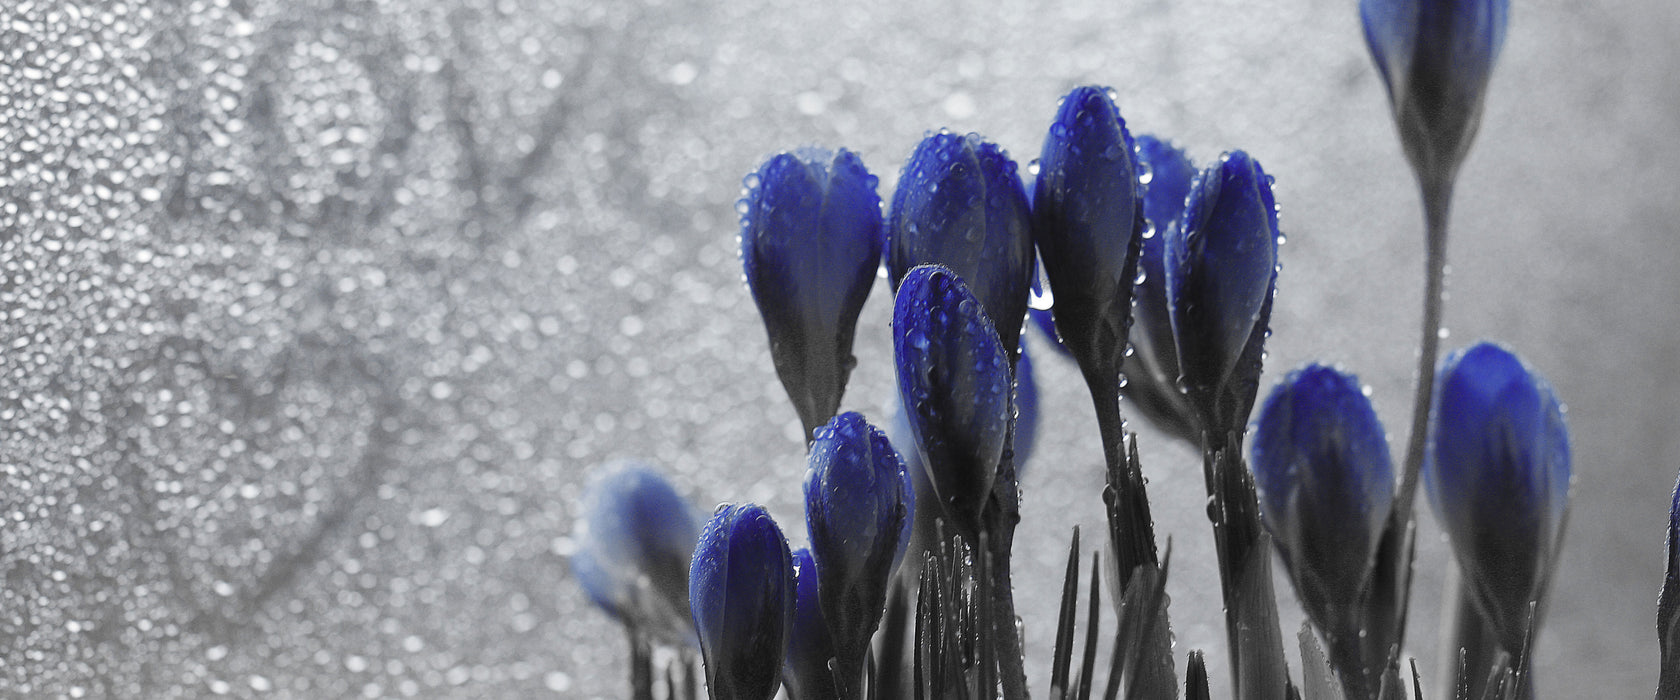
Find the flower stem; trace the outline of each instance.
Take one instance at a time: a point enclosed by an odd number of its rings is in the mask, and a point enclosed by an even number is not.
[[[653,696],[652,648],[647,635],[641,633],[635,625],[626,625],[627,636],[631,649],[630,665],[632,696],[635,700],[652,700]]]
[[[1014,531],[1019,520],[1019,494],[1013,455],[1013,428],[1011,433],[1003,455],[1003,465],[994,488],[993,498],[986,511],[985,534],[982,546],[986,551],[989,571],[983,572],[982,577],[988,577],[989,600],[981,604],[990,606],[991,637],[995,644],[998,673],[1006,700],[1028,700],[1029,694],[1024,668],[1024,652],[1018,628],[1012,588],[1010,563]],[[975,558],[981,559],[979,551]]]
[[[1401,485],[1395,504],[1396,511],[1411,519],[1412,507],[1426,443],[1428,422],[1433,399],[1434,377],[1439,350],[1446,261],[1446,249],[1453,183],[1451,178],[1424,180],[1421,187],[1426,223],[1426,282],[1416,388],[1414,396],[1411,430],[1409,436]]]
[[[1105,465],[1110,472],[1118,470],[1124,463],[1124,424],[1119,405],[1118,377],[1117,372],[1108,376],[1109,381],[1104,382],[1104,372],[1086,373],[1085,380],[1091,396],[1097,419],[1105,460]]]

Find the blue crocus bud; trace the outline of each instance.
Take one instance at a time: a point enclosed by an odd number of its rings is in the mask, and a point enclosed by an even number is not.
[[[1028,202],[1014,162],[999,147],[974,134],[963,136],[943,132],[929,135],[916,147],[897,184],[887,225],[887,269],[896,289],[910,269],[923,264],[943,264],[962,278],[992,320],[1002,344],[1014,355],[1026,311],[1035,262]]]
[[[1393,503],[1395,481],[1388,443],[1382,426],[1356,376],[1313,363],[1291,373],[1272,392],[1263,405],[1253,431],[1251,459],[1264,522],[1280,552],[1305,607],[1319,628],[1330,634],[1351,633],[1342,617],[1356,603],[1370,576],[1377,547]]]
[[[839,698],[830,665],[835,656],[828,626],[824,619],[819,596],[819,582],[814,561],[809,550],[802,548],[792,552],[796,591],[792,625],[784,660],[784,683],[792,700],[834,700]]]
[[[700,513],[657,472],[643,463],[627,461],[611,464],[593,478],[582,499],[580,517],[573,533],[579,546],[571,558],[571,568],[591,600],[623,624],[669,642],[690,643],[693,637],[687,589],[690,559],[702,522]]]
[[[1149,134],[1135,138],[1140,183],[1143,190],[1143,208],[1147,224],[1142,237],[1130,339],[1134,352],[1126,357],[1121,369],[1127,380],[1122,390],[1144,416],[1165,432],[1194,444],[1199,440],[1195,414],[1186,396],[1178,389],[1179,367],[1166,290],[1165,251],[1169,228],[1178,224],[1197,171],[1183,151]]]
[[[1044,143],[1034,192],[1033,211],[1034,233],[1054,297],[1052,310],[1060,337],[1078,361],[1088,380],[1115,385],[1126,345],[1138,253],[1143,226],[1132,141],[1107,89],[1081,86],[1064,97]]]
[[[1511,352],[1495,344],[1481,343],[1447,357],[1438,376],[1423,469],[1424,481],[1437,517],[1452,541],[1467,589],[1504,649],[1514,655],[1522,652],[1530,618],[1529,605],[1542,597],[1551,570],[1566,513],[1571,470],[1569,444],[1563,410],[1551,387]]]
[[[861,696],[861,678],[867,647],[882,615],[894,565],[907,543],[902,534],[912,515],[913,495],[904,463],[883,432],[866,422],[860,414],[848,411],[817,430],[805,483],[806,520],[821,590],[822,606],[837,656],[836,683],[844,696]]]
[[[1257,162],[1241,151],[1233,151],[1199,174],[1188,196],[1181,226],[1169,228],[1165,252],[1167,298],[1180,366],[1181,384],[1205,429],[1219,445],[1226,434],[1243,427],[1256,395],[1276,278],[1279,229],[1270,180]]]
[[[806,437],[836,413],[855,360],[852,351],[856,323],[878,269],[882,244],[880,200],[875,190],[878,181],[852,152],[809,149],[773,156],[746,179],[747,193],[741,202],[742,258],[746,279],[767,330],[776,370],[802,421]]]
[[[1360,12],[1367,44],[1385,84],[1406,155],[1422,181],[1451,182],[1478,129],[1487,86],[1504,38],[1508,12],[1508,0],[1360,0]]]
[[[912,432],[936,495],[954,526],[971,538],[978,536],[982,510],[996,478],[1012,410],[1009,359],[981,305],[952,270],[935,264],[911,269],[898,288],[893,318],[896,374]]]
[[[792,624],[795,596],[794,571],[788,546],[780,528],[759,505],[721,505],[705,527],[694,551],[689,586],[691,610],[701,646],[711,697],[726,700],[769,700],[779,688],[783,655]]]

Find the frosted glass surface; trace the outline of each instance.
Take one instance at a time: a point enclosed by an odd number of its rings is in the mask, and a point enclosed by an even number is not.
[[[695,502],[761,501],[799,542],[803,447],[738,268],[735,203],[742,179],[767,153],[811,143],[856,149],[890,192],[903,159],[928,128],[984,132],[1024,163],[1035,156],[1060,94],[1081,83],[1110,84],[1132,129],[1173,138],[1203,164],[1230,147],[1248,150],[1274,175],[1287,239],[1265,385],[1306,360],[1340,361],[1367,381],[1396,446],[1406,434],[1423,267],[1420,207],[1350,0],[827,3],[219,0],[167,3],[8,2],[0,11],[0,573],[0,695],[15,697],[624,697],[626,648],[615,626],[589,605],[567,571],[575,503],[589,470],[616,457],[659,463]],[[1543,697],[1640,697],[1656,686],[1655,609],[1670,488],[1680,457],[1680,90],[1680,6],[1668,0],[1519,1],[1454,210],[1447,349],[1486,337],[1509,343],[1550,379],[1569,408],[1577,477],[1574,513],[1536,662]],[[1056,591],[1070,526],[1098,532],[1101,451],[1085,391],[1070,363],[1041,358],[1043,433],[1026,477],[1015,567],[1035,689],[1046,687]],[[1195,455],[1138,424],[1156,515],[1174,547],[1171,593],[1179,653],[1208,648],[1217,696],[1226,691],[1218,590]],[[892,386],[884,283],[865,308],[846,408],[878,416]],[[1442,569],[1450,554],[1425,514],[1409,651],[1432,678]],[[1300,621],[1286,604],[1286,637]]]

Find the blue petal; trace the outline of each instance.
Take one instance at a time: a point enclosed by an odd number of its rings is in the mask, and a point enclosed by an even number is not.
[[[1323,626],[1329,625],[1326,604],[1352,604],[1363,589],[1393,501],[1394,475],[1388,444],[1381,424],[1356,377],[1315,363],[1294,371],[1275,388],[1263,406],[1253,433],[1251,465],[1259,492],[1264,522],[1280,549],[1310,614]]]
[[[1131,139],[1107,89],[1081,86],[1065,96],[1043,145],[1033,200],[1033,230],[1055,298],[1054,312],[1058,332],[1087,374],[1117,375],[1125,346],[1141,229],[1138,185]]]
[[[1503,43],[1508,14],[1508,0],[1361,0],[1360,11],[1368,47],[1383,78],[1408,157],[1423,179],[1450,182],[1478,128],[1486,87]]]
[[[865,651],[882,615],[895,561],[905,545],[901,538],[911,517],[911,486],[902,461],[883,433],[850,411],[836,417],[816,432],[805,482],[806,515],[812,553],[822,580],[823,606],[835,647],[841,656],[841,668],[861,670]]]
[[[894,349],[898,384],[921,455],[939,499],[956,526],[974,535],[979,524],[979,515],[994,482],[1008,428],[1012,401],[1009,359],[984,310],[960,279],[946,267],[931,265],[913,268],[899,286],[894,312]]]
[[[759,505],[724,505],[716,512],[706,526],[695,549],[690,578],[691,609],[705,661],[708,685],[715,697],[768,699],[779,686],[783,655],[791,626],[794,585],[791,555],[780,529]]]
[[[1122,371],[1126,378],[1123,392],[1153,424],[1170,434],[1193,443],[1199,439],[1193,410],[1177,384],[1180,373],[1167,299],[1165,253],[1168,230],[1177,224],[1197,173],[1188,157],[1174,146],[1147,134],[1136,138],[1139,171],[1144,193],[1143,206],[1148,225],[1142,237],[1129,340],[1135,351],[1123,361]]]
[[[1029,286],[1034,274],[1033,240],[1027,200],[1015,164],[1002,150],[973,133],[966,136],[938,132],[922,140],[908,162],[895,190],[887,226],[887,268],[896,288],[911,268],[930,263],[943,265],[958,273],[981,302],[1004,346],[1014,354],[1026,312]]]
[[[1258,163],[1241,151],[1232,151],[1199,175],[1188,197],[1182,225],[1169,230],[1166,248],[1167,295],[1183,386],[1209,430],[1221,432],[1241,428],[1258,387],[1259,344],[1263,344],[1276,277],[1278,226],[1270,180]]]
[[[766,327],[777,372],[804,423],[807,435],[836,412],[854,361],[851,354],[857,318],[874,281],[882,245],[880,202],[875,190],[876,182],[855,154],[842,149],[838,153],[811,149],[771,156],[746,182],[749,187],[742,204],[742,260],[746,278]]]
[[[804,548],[792,551],[796,590],[792,626],[784,662],[784,681],[793,700],[827,700],[838,698],[829,664],[835,655],[828,628],[822,613],[819,584],[815,563],[809,550]]]
[[[1539,593],[1544,577],[1548,575],[1567,506],[1571,459],[1563,410],[1551,387],[1511,352],[1495,344],[1481,343],[1447,357],[1438,377],[1423,474],[1436,513],[1452,540],[1462,568],[1484,614],[1495,624],[1507,649],[1519,648],[1526,628],[1527,606]]]

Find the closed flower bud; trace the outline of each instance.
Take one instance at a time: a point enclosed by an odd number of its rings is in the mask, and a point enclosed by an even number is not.
[[[701,646],[710,695],[720,700],[769,700],[778,690],[783,657],[792,622],[795,593],[791,555],[781,530],[761,506],[750,505],[721,505],[704,528],[694,552],[689,585],[691,611]]]
[[[1315,363],[1292,372],[1273,391],[1262,406],[1252,434],[1251,464],[1259,493],[1263,521],[1278,548],[1305,607],[1319,628],[1333,634],[1342,634],[1340,615],[1357,600],[1371,573],[1374,556],[1393,503],[1395,479],[1384,429],[1356,377]]]
[[[1360,12],[1367,44],[1385,84],[1405,152],[1420,180],[1451,182],[1478,129],[1487,86],[1504,38],[1508,12],[1508,0],[1360,0]]]
[[[878,269],[882,244],[880,200],[875,190],[877,182],[853,152],[809,149],[773,156],[745,181],[749,188],[741,204],[742,258],[746,279],[766,327],[776,370],[801,419],[806,437],[836,413],[854,362],[852,351],[856,323]]]
[[[897,184],[887,225],[887,268],[896,288],[911,269],[922,264],[940,264],[959,275],[995,323],[995,331],[1012,356],[1016,353],[1035,265],[1029,208],[1016,165],[999,147],[974,134],[936,133],[925,138],[914,151]]]
[[[1126,344],[1140,238],[1143,228],[1132,141],[1107,89],[1081,86],[1064,97],[1043,145],[1034,192],[1033,223],[1035,236],[1055,300],[1052,310],[1059,335],[1088,377],[1101,375],[1103,381],[1117,381]]]
[[[1178,389],[1179,366],[1167,300],[1165,261],[1167,231],[1178,223],[1197,172],[1185,153],[1172,145],[1147,134],[1135,139],[1144,214],[1147,223],[1141,242],[1130,339],[1134,352],[1126,357],[1121,370],[1127,380],[1121,391],[1138,407],[1140,413],[1165,432],[1194,444],[1199,441],[1196,417],[1185,394]]]
[[[835,655],[828,628],[823,616],[820,600],[819,582],[814,561],[809,550],[802,548],[792,552],[796,590],[792,625],[784,659],[784,682],[791,700],[834,700],[838,698],[830,665]]]
[[[580,544],[571,559],[572,570],[593,602],[622,623],[669,642],[691,642],[693,637],[688,598],[689,563],[702,522],[700,513],[659,474],[646,464],[627,461],[610,465],[593,479],[582,498],[580,518],[573,534]]]
[[[1467,587],[1484,618],[1491,624],[1503,648],[1514,655],[1522,652],[1530,618],[1529,606],[1541,597],[1557,551],[1566,510],[1571,472],[1569,443],[1562,407],[1550,386],[1507,349],[1491,343],[1481,343],[1447,357],[1438,376],[1423,470],[1424,481],[1438,519],[1451,539]]]
[[[1226,433],[1242,429],[1258,390],[1262,350],[1267,333],[1278,262],[1278,223],[1270,180],[1258,164],[1243,151],[1229,152],[1199,175],[1188,196],[1181,226],[1169,229],[1165,252],[1167,297],[1179,361],[1181,385],[1203,425],[1218,444]]]
[[[953,272],[943,266],[929,265],[912,269],[899,286],[893,317],[895,362],[899,389],[915,441],[938,499],[953,525],[971,537],[978,534],[982,509],[995,481],[1012,411],[1009,359],[981,305]]]
[[[905,465],[884,434],[858,414],[848,411],[817,430],[804,487],[807,526],[821,591],[822,606],[837,656],[836,682],[844,695],[858,695],[865,656],[871,638],[881,619],[894,566],[908,543],[903,533],[912,516],[913,496]]]

